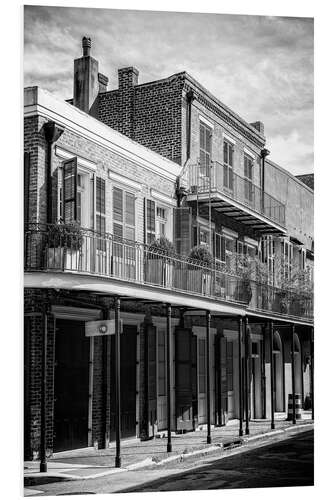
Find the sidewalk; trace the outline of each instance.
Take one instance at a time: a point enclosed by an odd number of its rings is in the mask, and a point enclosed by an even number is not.
[[[142,442],[136,438],[121,444],[121,455],[122,465],[121,469],[114,467],[115,455],[115,446],[113,442],[109,449],[97,450],[89,448],[56,453],[48,460],[48,473],[39,473],[39,461],[24,463],[24,476],[26,485],[40,484],[57,481],[84,479],[90,479],[129,470],[137,470],[144,467],[156,466],[175,461],[180,461],[205,455],[217,453],[220,457],[224,450],[247,443],[291,432],[300,432],[313,428],[313,421],[309,419],[309,415],[303,415],[303,419],[295,425],[283,419],[277,419],[275,423],[275,430],[271,430],[270,420],[259,420],[249,422],[250,434],[239,437],[239,421],[235,420],[222,427],[212,428],[212,444],[208,445],[206,441],[207,433],[204,429],[185,434],[172,435],[172,452],[167,454],[166,449],[167,442],[166,433],[162,432],[160,438]],[[245,424],[243,430],[245,434]]]

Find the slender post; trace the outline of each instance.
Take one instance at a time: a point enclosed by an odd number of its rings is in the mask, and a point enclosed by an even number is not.
[[[314,328],[312,327],[310,331],[310,374],[311,394],[312,414],[312,419],[314,419],[314,355],[313,351],[314,335]]]
[[[245,326],[244,330],[245,336],[244,342],[245,340],[245,415],[246,413],[245,420],[245,434],[248,435],[249,433],[249,407],[248,402],[249,404],[248,397],[249,388],[248,373],[248,359],[249,355],[248,348],[248,319],[246,315],[245,318]]]
[[[271,391],[270,389],[271,395],[271,429],[275,429],[274,415],[275,413],[275,384],[274,363],[273,342],[273,323],[271,320],[269,323],[269,330],[270,336],[269,334],[270,346],[270,379]]]
[[[171,433],[171,386],[170,382],[171,370],[171,356],[170,352],[171,334],[171,305],[167,303],[167,436],[168,434],[167,443],[167,452],[172,452]]]
[[[121,435],[121,414],[120,393],[121,389],[120,370],[120,298],[116,296],[115,301],[115,364],[116,378],[115,382],[116,386],[115,396],[116,416],[115,420],[116,426],[116,448],[115,467],[120,469],[121,465],[121,451],[120,447]]]
[[[46,385],[47,363],[47,348],[48,326],[48,315],[47,306],[45,306],[43,317],[44,327],[42,337],[42,344],[41,383],[41,409],[40,440],[40,472],[47,472],[46,445]]]
[[[242,334],[243,326],[242,317],[239,317],[238,334],[238,344],[239,366],[239,436],[243,436],[243,394],[242,373],[242,339],[243,335]]]
[[[210,405],[211,407],[210,390],[210,333],[211,319],[211,315],[210,311],[206,311],[206,398],[207,412],[206,410],[207,416],[207,444],[211,444],[211,410]]]
[[[292,324],[291,332],[291,356],[292,386],[292,423],[296,425],[296,414],[295,395],[295,359],[294,344],[294,340],[295,326],[296,325]]]

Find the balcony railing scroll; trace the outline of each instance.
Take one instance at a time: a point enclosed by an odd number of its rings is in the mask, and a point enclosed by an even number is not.
[[[198,163],[189,165],[186,172],[186,180],[189,193],[194,194],[206,193],[215,191],[223,194],[275,222],[283,226],[285,225],[285,205],[280,202],[247,179],[240,176],[217,161],[213,161],[210,166],[202,166]]]
[[[312,318],[313,312],[312,294],[289,292],[282,292],[277,288],[251,280],[245,280],[240,276],[226,270],[216,263],[210,267],[180,255],[167,255],[152,249],[147,245],[119,238],[107,233],[102,235],[88,229],[81,229],[79,235],[64,234],[60,236],[51,226],[31,224],[25,233],[25,271],[68,272],[114,278],[128,282],[151,285],[164,289],[184,292],[203,297],[209,297],[219,301],[242,304],[250,309],[300,317]]]

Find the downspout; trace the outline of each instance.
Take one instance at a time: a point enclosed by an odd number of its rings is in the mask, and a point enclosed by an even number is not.
[[[52,144],[57,141],[64,131],[66,129],[52,121],[44,123],[44,135],[47,142],[47,146],[46,169],[45,173],[46,185],[46,223],[51,225],[52,221],[52,176]]]
[[[261,209],[263,215],[265,212],[265,205],[264,201],[265,189],[265,159],[270,153],[271,152],[267,149],[265,148],[261,150],[262,167],[261,178]]]

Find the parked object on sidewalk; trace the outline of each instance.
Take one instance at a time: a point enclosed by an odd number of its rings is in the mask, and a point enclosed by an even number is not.
[[[302,418],[301,411],[301,406],[302,408],[301,401],[301,396],[300,394],[296,394],[294,395],[295,407],[295,417],[296,419],[300,419]],[[293,395],[289,393],[288,398],[288,409],[287,420],[292,420],[293,418]]]

